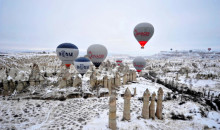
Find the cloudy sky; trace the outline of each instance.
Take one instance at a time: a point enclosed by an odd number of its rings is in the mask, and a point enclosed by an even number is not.
[[[46,49],[55,50],[58,45],[64,42],[70,42],[78,46],[78,47],[81,52],[85,52],[90,44],[102,44],[106,46],[110,53],[114,53],[135,55],[139,54],[150,55],[163,50],[168,50],[172,48],[176,50],[203,49],[205,50],[210,47],[214,50],[220,50],[220,0],[144,0],[63,0],[0,0],[0,49]],[[139,45],[133,35],[133,29],[139,22],[149,22],[154,26],[155,30],[154,34],[150,41],[146,45],[144,50],[141,50]]]

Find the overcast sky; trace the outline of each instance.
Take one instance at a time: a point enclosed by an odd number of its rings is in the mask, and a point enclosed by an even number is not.
[[[176,50],[203,49],[206,50],[210,47],[214,50],[220,50],[220,0],[0,0],[0,49],[46,49],[55,50],[60,43],[66,42],[70,42],[76,45],[81,52],[86,51],[89,45],[94,44],[102,44],[106,46],[109,52],[134,55],[139,54],[149,55],[164,50],[168,50],[172,48]],[[153,36],[149,42],[145,45],[145,49],[141,50],[139,45],[133,35],[133,29],[139,22],[150,22],[154,27],[155,31]]]

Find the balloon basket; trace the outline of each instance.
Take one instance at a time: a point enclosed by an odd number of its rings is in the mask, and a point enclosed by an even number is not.
[[[141,49],[144,49],[144,47],[141,47]]]

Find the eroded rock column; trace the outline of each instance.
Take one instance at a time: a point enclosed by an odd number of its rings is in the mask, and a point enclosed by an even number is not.
[[[118,87],[121,85],[120,82],[120,77],[119,73],[116,73],[115,80],[115,86]]]
[[[108,85],[109,95],[111,95],[112,89],[112,82],[111,84],[112,80],[111,78],[109,79],[108,80]]]
[[[106,75],[103,77],[103,81],[104,83],[103,84],[104,88],[108,88],[108,77]]]
[[[132,77],[133,81],[137,81],[136,76],[137,78],[136,72],[134,70],[132,73]]]
[[[96,73],[97,72],[93,71],[90,77],[90,84],[91,88],[95,87],[97,79],[96,77]]]
[[[123,116],[123,120],[130,120],[130,105],[131,93],[129,89],[127,88],[124,95],[124,107]]]
[[[116,98],[114,94],[113,93],[110,97],[109,104],[109,128],[113,130],[116,130],[117,127],[115,126],[117,126],[116,121]]]
[[[22,81],[18,81],[18,84],[16,88],[17,91],[20,92],[23,90],[24,86],[24,85]]]
[[[152,94],[151,101],[149,109],[150,110],[149,115],[150,118],[155,119],[155,96],[156,96],[155,92]]]
[[[133,82],[131,81],[133,81],[132,77],[133,79],[132,75],[132,71],[130,69],[129,76],[129,81]]]
[[[124,74],[123,79],[123,85],[126,85],[127,83],[127,74]]]
[[[149,119],[149,101],[150,93],[148,89],[146,89],[143,95],[143,104],[142,113],[142,117],[145,119]]]
[[[157,102],[156,114],[157,118],[162,120],[162,107],[163,93],[163,89],[160,87],[158,91],[158,95]]]

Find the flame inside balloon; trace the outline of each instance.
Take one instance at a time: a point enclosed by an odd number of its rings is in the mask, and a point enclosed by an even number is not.
[[[137,72],[141,72],[141,70],[137,70]]]
[[[139,41],[139,43],[141,46],[141,47],[145,48],[144,47],[147,42],[148,41]]]
[[[69,68],[71,64],[65,64],[66,67]]]

